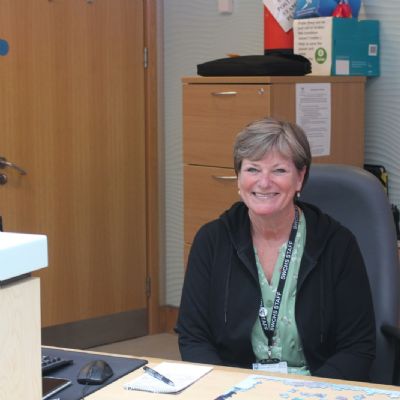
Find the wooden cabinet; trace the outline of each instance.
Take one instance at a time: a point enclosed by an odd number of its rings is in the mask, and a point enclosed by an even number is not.
[[[254,120],[268,116],[296,122],[296,83],[331,83],[331,133],[330,156],[314,157],[313,162],[320,163],[338,163],[362,166],[364,159],[364,95],[365,77],[303,77],[186,77],[182,79],[183,85],[184,204],[184,229],[185,251],[188,249],[195,233],[202,224],[217,217],[234,202],[238,200],[237,185],[233,168],[232,153],[233,144],[236,134],[247,124]]]

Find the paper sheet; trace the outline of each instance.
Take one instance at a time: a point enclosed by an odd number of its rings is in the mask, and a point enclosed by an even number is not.
[[[296,0],[263,0],[263,3],[279,24],[284,31],[287,32],[292,29],[293,23],[293,17],[296,5]]]
[[[313,157],[330,155],[331,151],[331,87],[331,83],[305,83],[303,84],[296,84],[296,122],[306,133],[311,148],[311,152]]]
[[[123,387],[128,390],[138,390],[157,393],[174,393],[179,392],[192,384],[213,369],[211,366],[207,366],[191,364],[175,363],[167,362],[163,362],[152,368],[169,379],[176,385],[174,386],[169,385],[157,379],[146,373],[144,373],[130,382],[125,384]]]

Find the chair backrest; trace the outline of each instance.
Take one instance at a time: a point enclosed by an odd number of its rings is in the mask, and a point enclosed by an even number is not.
[[[398,326],[399,318],[399,290],[400,286],[399,269],[399,262],[395,226],[390,204],[381,184],[375,176],[360,168],[342,165],[327,165],[315,165],[311,167],[309,179],[304,188],[301,195],[301,200],[315,205],[352,231],[356,237],[363,256],[370,282],[376,318],[377,334],[377,356],[372,368],[371,380],[376,383],[392,384],[395,352],[392,344],[383,335],[381,331],[382,324],[389,324]]]

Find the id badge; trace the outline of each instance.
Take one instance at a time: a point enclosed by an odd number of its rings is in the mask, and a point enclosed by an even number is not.
[[[253,370],[257,370],[287,374],[288,372],[287,362],[278,360],[276,359],[271,359],[269,360],[263,360],[257,363],[253,363]],[[278,361],[273,361],[276,360]]]

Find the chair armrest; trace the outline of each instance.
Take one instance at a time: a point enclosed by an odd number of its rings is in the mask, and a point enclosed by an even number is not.
[[[381,331],[384,335],[387,338],[394,343],[395,351],[395,363],[393,371],[393,375],[392,384],[396,385],[400,385],[400,360],[399,362],[400,356],[400,328],[392,325],[385,324],[381,326]]]
[[[393,339],[398,342],[397,345],[400,345],[400,328],[397,327],[392,325],[385,324],[381,326],[381,330],[384,335],[389,339]]]

